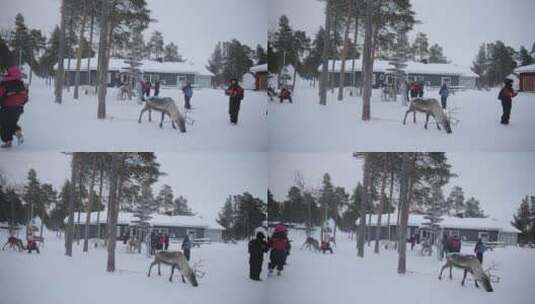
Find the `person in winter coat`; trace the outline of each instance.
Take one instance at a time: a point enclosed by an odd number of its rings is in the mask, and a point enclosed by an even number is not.
[[[413,250],[416,243],[416,237],[413,233],[410,237],[411,248],[411,252]]]
[[[8,69],[7,74],[4,75],[0,82],[0,132],[2,143],[1,148],[11,148],[14,135],[17,138],[18,144],[23,144],[23,139],[22,130],[18,123],[19,119],[23,112],[23,108],[28,99],[28,91],[22,80],[22,72],[18,67],[14,66]]]
[[[157,234],[153,231],[152,230],[150,239],[151,247],[151,255],[154,255],[156,253],[159,239],[158,238]]]
[[[480,238],[476,244],[474,250],[478,260],[479,260],[482,265],[483,262],[483,255],[487,248],[483,242],[481,238]]]
[[[189,261],[191,256],[191,251],[192,243],[188,234],[187,234],[184,239],[182,243],[181,248],[187,261]]]
[[[410,95],[411,99],[417,98],[419,94],[419,86],[418,82],[414,81],[413,81],[410,86],[409,88],[410,92]]]
[[[155,82],[154,91],[154,96],[157,97],[159,96],[160,88],[160,82],[159,80]]]
[[[518,95],[518,93],[514,92],[513,86],[513,82],[510,78],[505,80],[505,85],[500,92],[499,95],[498,99],[501,100],[503,110],[503,114],[501,118],[501,124],[507,125],[509,124],[512,105],[512,99]]]
[[[441,100],[442,108],[445,109],[447,108],[447,100],[450,94],[449,89],[446,83],[443,83],[441,88],[439,91],[439,95],[441,96]]]
[[[188,81],[182,88],[185,100],[185,109],[189,110],[191,109],[191,105],[190,102],[193,95],[193,90],[191,84]]]
[[[418,92],[418,96],[419,98],[423,98],[424,93],[424,89],[425,85],[424,82],[418,82],[418,88],[419,88]]]
[[[230,121],[232,125],[237,125],[238,121],[238,116],[240,109],[240,104],[244,97],[244,91],[242,87],[238,83],[238,79],[232,79],[229,87],[225,92],[226,95],[229,96],[229,109]]]
[[[283,103],[284,100],[288,99],[291,104],[292,102],[292,98],[291,93],[287,86],[283,86],[281,89],[279,96],[280,100],[280,103]]]
[[[256,238],[250,241],[248,245],[248,251],[250,256],[249,260],[250,270],[250,280],[261,281],[260,276],[261,271],[263,262],[264,254],[268,252],[269,248],[267,243],[265,240],[265,235],[261,232],[257,232]]]
[[[169,246],[169,236],[170,235],[166,234],[164,236],[164,250],[167,251]]]
[[[145,89],[145,93],[147,97],[150,97],[151,87],[152,89],[152,82],[151,84],[150,80],[146,82]]]
[[[287,237],[287,227],[283,224],[278,224],[275,228],[274,232],[268,243],[271,250],[270,255],[270,261],[268,265],[269,275],[273,274],[274,269],[277,268],[277,275],[281,276],[280,275],[286,263],[286,259],[290,252],[290,243]]]

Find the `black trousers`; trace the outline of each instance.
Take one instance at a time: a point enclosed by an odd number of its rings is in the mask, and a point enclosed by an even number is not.
[[[190,261],[191,252],[190,249],[185,249],[183,250],[184,256],[185,256],[187,261]]]
[[[508,124],[510,119],[512,105],[512,101],[506,101],[502,100],[503,115],[502,115],[501,119],[501,123],[504,124]]]
[[[292,102],[292,97],[290,96],[286,98],[280,97],[280,103],[284,103],[282,102],[286,99],[288,99],[291,104]]]
[[[185,96],[185,109],[191,109],[191,103],[190,105],[191,96]]]
[[[231,98],[229,102],[229,112],[231,124],[232,123],[238,124],[238,116],[240,109],[241,100],[235,98]]]
[[[23,112],[23,107],[21,106],[19,107],[4,107],[0,109],[0,132],[1,138],[3,142],[9,142],[13,140],[13,136],[16,132],[21,130],[20,126],[18,126],[18,121],[20,117]]]
[[[261,259],[250,259],[249,263],[250,265],[250,279],[255,280],[260,280],[260,275],[261,273],[263,260]]]
[[[268,269],[273,270],[271,269],[277,268],[277,270],[282,271],[284,267],[286,259],[286,253],[282,251],[274,251],[272,250],[270,254],[270,261],[268,265]]]
[[[483,261],[483,253],[477,253],[476,255],[478,260],[479,260],[482,265]]]
[[[442,95],[441,100],[442,108],[445,109],[447,108],[447,97],[443,96]]]

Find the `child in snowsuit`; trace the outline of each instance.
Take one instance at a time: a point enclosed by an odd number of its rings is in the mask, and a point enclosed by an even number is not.
[[[16,136],[18,144],[22,144],[23,140],[22,130],[18,123],[18,121],[23,112],[23,108],[28,99],[28,92],[22,80],[22,72],[18,67],[14,66],[9,69],[0,82],[0,125],[1,139],[3,143],[0,147],[4,148],[8,148],[12,147],[13,136]]]
[[[503,110],[503,114],[501,118],[501,124],[508,125],[509,123],[512,105],[512,98],[516,97],[519,93],[514,92],[513,85],[513,81],[509,79],[505,79],[505,85],[500,92],[499,95],[498,99],[501,100]]]
[[[181,248],[187,261],[189,261],[190,260],[192,243],[188,235],[187,234],[182,243]]]
[[[237,125],[238,121],[238,116],[240,109],[240,104],[244,97],[244,91],[242,87],[238,83],[237,79],[232,79],[229,87],[225,92],[226,95],[229,96],[229,109],[230,121],[232,125]]]
[[[444,83],[441,88],[439,92],[440,97],[441,95],[441,100],[442,108],[445,109],[447,108],[447,100],[449,96],[449,88],[448,88],[446,83]]]
[[[280,103],[283,103],[284,100],[288,99],[291,104],[292,102],[292,98],[290,90],[285,86],[283,86],[279,95],[280,101]]]
[[[153,84],[149,81],[146,82],[145,91],[146,89],[145,93],[147,97],[150,97],[150,94],[152,85]]]
[[[410,88],[410,95],[411,99],[417,98],[419,94],[419,84],[415,81],[411,83]]]
[[[188,82],[182,89],[185,99],[185,109],[189,110],[191,109],[191,105],[190,103],[193,93],[192,87],[190,83]]]
[[[275,268],[277,268],[277,275],[280,275],[283,269],[286,262],[286,259],[289,254],[290,250],[290,245],[289,241],[287,237],[287,230],[286,226],[282,224],[278,224],[275,228],[275,230],[272,236],[269,241],[269,246],[271,250],[270,255],[270,261],[268,266],[270,276]]]
[[[154,96],[157,97],[159,96],[160,88],[160,81],[156,81],[155,83],[154,92]]]
[[[262,232],[258,232],[255,239],[251,240],[248,245],[248,250],[250,257],[249,261],[250,269],[250,280],[260,281],[260,275],[262,268],[264,253],[268,252],[269,248],[267,242],[264,240],[265,236]]]
[[[480,238],[476,244],[474,250],[478,260],[479,260],[482,265],[483,262],[483,255],[487,248],[483,242],[481,238]]]
[[[28,240],[27,248],[28,252],[28,254],[32,254],[30,253],[35,250],[38,254],[40,254],[39,247],[38,249],[37,242],[34,240]]]

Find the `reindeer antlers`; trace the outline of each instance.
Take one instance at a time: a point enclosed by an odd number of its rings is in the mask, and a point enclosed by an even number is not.
[[[486,268],[484,271],[492,282],[495,283],[499,283],[501,278],[500,276],[495,275],[490,272],[493,271],[499,271],[498,266],[499,265],[495,262],[493,262],[490,267]]]
[[[203,269],[204,267],[204,263],[203,265],[204,260],[200,258],[198,260],[193,263],[193,270],[197,277],[202,279],[206,274],[207,272]]]
[[[447,115],[450,120],[450,124],[457,126],[460,122],[460,121],[457,117],[458,112],[459,114],[459,107],[455,107],[448,109],[447,114]]]

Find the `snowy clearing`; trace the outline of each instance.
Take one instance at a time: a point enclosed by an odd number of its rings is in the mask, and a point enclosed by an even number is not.
[[[276,290],[271,297],[273,303],[335,304],[340,303],[406,303],[423,304],[480,303],[484,304],[501,303],[533,303],[532,283],[535,278],[533,268],[535,257],[535,250],[509,247],[496,249],[485,254],[484,269],[496,262],[498,270],[492,271],[502,279],[493,285],[495,291],[491,293],[476,288],[469,274],[465,287],[461,287],[462,271],[453,269],[453,280],[449,280],[446,269],[442,280],[438,280],[439,271],[444,262],[437,261],[436,257],[424,257],[416,255],[416,250],[411,252],[408,245],[407,264],[408,273],[404,275],[397,275],[397,252],[382,249],[380,255],[373,254],[373,241],[370,247],[365,247],[365,259],[356,257],[355,242],[347,239],[346,235],[340,234],[337,239],[337,245],[333,255],[316,253],[300,248],[304,240],[301,232],[297,236],[291,232],[289,236],[293,241],[291,254],[288,258],[288,264],[281,277],[268,279],[269,290]],[[462,252],[471,253],[474,247],[464,246]]]
[[[40,255],[35,254],[19,253],[12,250],[0,251],[0,283],[2,296],[1,303],[19,304],[40,303],[68,304],[73,303],[127,303],[131,304],[154,303],[164,304],[169,303],[223,303],[246,304],[258,302],[265,290],[265,285],[248,279],[248,261],[246,255],[247,249],[244,242],[237,245],[216,244],[205,245],[192,250],[192,262],[202,257],[204,269],[207,273],[203,278],[199,279],[199,287],[193,287],[188,284],[183,284],[176,271],[172,283],[168,281],[171,270],[169,266],[161,266],[161,276],[157,276],[157,266],[153,267],[151,277],[147,277],[148,268],[152,260],[144,255],[126,253],[126,246],[119,242],[116,253],[116,272],[112,274],[105,272],[107,253],[105,248],[91,249],[87,255],[82,252],[82,241],[79,246],[74,245],[73,257],[69,258],[64,255],[63,240],[59,240],[52,236],[47,239]],[[171,243],[170,248],[177,250],[179,244]],[[7,237],[1,237],[3,242]]]
[[[153,112],[152,123],[148,123],[148,112],[144,115],[142,123],[138,125],[138,118],[142,106],[133,101],[117,101],[117,89],[109,89],[107,101],[107,120],[96,119],[97,107],[97,96],[81,95],[79,102],[72,99],[72,93],[64,92],[64,103],[60,105],[54,103],[53,87],[47,86],[40,80],[35,79],[30,88],[30,101],[26,106],[20,122],[24,132],[26,141],[22,146],[13,148],[14,151],[151,151],[169,152],[182,151],[234,151],[251,152],[266,151],[268,147],[267,134],[266,100],[264,92],[245,91],[245,98],[242,102],[238,126],[231,126],[228,117],[228,98],[222,90],[203,89],[195,91],[192,100],[193,111],[188,116],[196,121],[187,127],[187,133],[183,134],[173,128],[167,116],[163,129],[159,128],[160,114]],[[172,97],[180,108],[183,109],[183,95],[180,89],[162,89],[160,93],[161,97]]]
[[[348,151],[452,151],[460,152],[487,151],[499,152],[506,151],[535,151],[535,138],[532,133],[535,128],[535,93],[521,93],[513,101],[511,124],[507,126],[500,125],[501,105],[497,99],[498,91],[471,91],[458,92],[448,98],[448,107],[456,110],[456,117],[461,123],[452,126],[453,134],[449,135],[442,131],[438,131],[431,117],[428,131],[424,129],[425,115],[421,113],[417,114],[417,124],[412,123],[412,113],[407,120],[407,125],[401,124],[407,108],[402,106],[400,102],[382,102],[379,90],[374,90],[372,100],[372,121],[366,122],[361,121],[362,98],[346,96],[344,102],[337,101],[337,92],[329,94],[327,106],[319,106],[317,89],[297,89],[294,95],[294,104],[280,104],[277,100],[269,104],[270,147],[272,151],[305,152]],[[437,91],[427,91],[425,97],[440,99]]]

